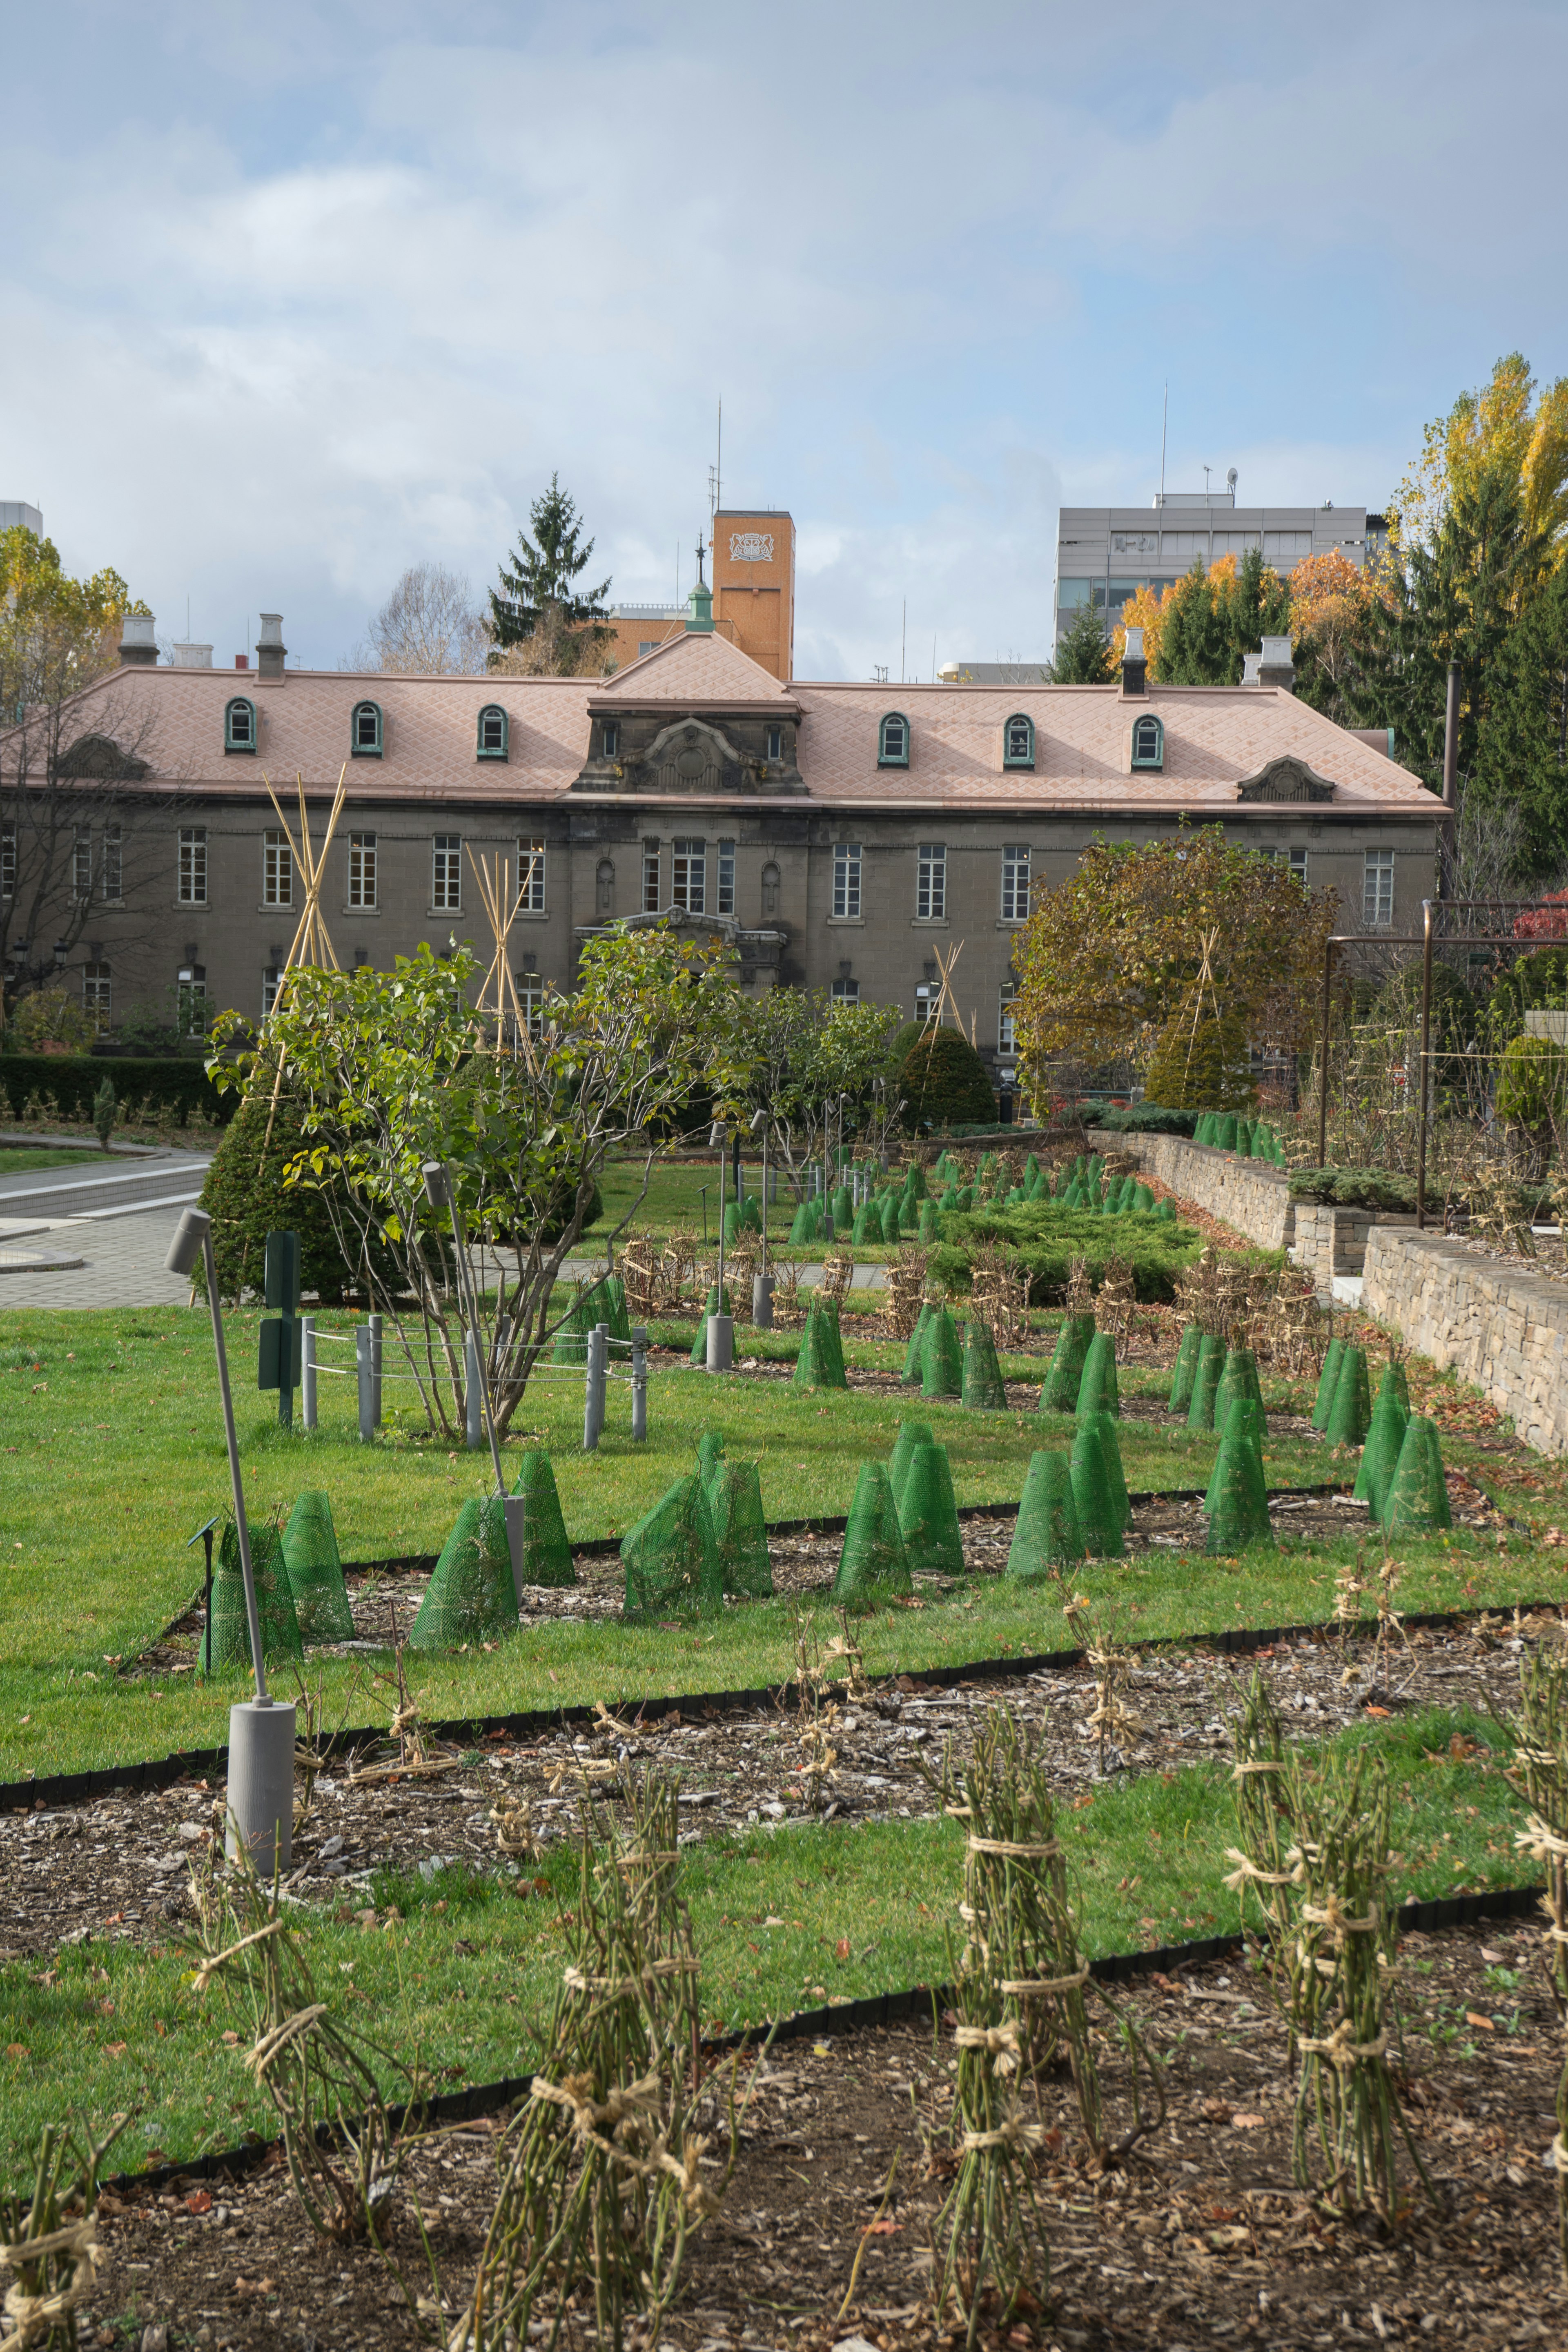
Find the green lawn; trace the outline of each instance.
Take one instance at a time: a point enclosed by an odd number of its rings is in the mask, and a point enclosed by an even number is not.
[[[691,1848],[684,1879],[704,1966],[704,2011],[716,2028],[753,2022],[799,2008],[943,1979],[962,1870],[962,1833],[952,1822],[936,1821],[752,1833]],[[192,1991],[189,1968],[170,1949],[94,1943],[63,1951],[46,1967],[18,1962],[0,1967],[0,2182],[19,2186],[41,2126],[71,2112],[133,2114],[120,2153],[127,2167],[160,2154],[183,2160],[271,2126],[243,2066],[247,2021]],[[400,2060],[447,2087],[529,2071],[563,1949],[557,1911],[570,1897],[576,1856],[556,1846],[536,1890],[531,1870],[521,1900],[502,1881],[449,1869],[430,1882],[383,1875],[373,1888],[380,1915],[374,1933],[356,1924],[348,1900],[335,1915],[306,1914],[320,1992]],[[1237,1902],[1221,1885],[1236,1828],[1226,1767],[1210,1760],[1181,1773],[1113,1781],[1060,1816],[1090,1953],[1131,1949],[1224,1931],[1237,1924]],[[1469,1717],[1431,1712],[1342,1738],[1380,1747],[1395,1776],[1396,1899],[1521,1881],[1510,1838],[1520,1810],[1496,1767],[1497,1728]],[[1450,1742],[1459,1729],[1479,1750],[1457,1761]],[[404,1915],[386,1932],[387,1906]]]
[[[86,1167],[89,1171],[117,1155],[92,1154],[78,1150],[51,1150],[42,1147],[0,1145],[0,1177],[68,1167]]]

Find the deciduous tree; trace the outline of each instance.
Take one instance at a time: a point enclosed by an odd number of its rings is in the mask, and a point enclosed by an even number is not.
[[[484,673],[491,634],[475,603],[469,580],[437,562],[424,562],[407,568],[370,623],[367,642],[357,648],[347,667],[416,675],[472,675]]]

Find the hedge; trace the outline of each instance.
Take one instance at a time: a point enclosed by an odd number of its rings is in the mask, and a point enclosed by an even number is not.
[[[1199,1255],[1204,1239],[1194,1229],[1141,1211],[1110,1217],[1069,1208],[1058,1202],[1035,1202],[1005,1208],[942,1214],[942,1243],[931,1252],[930,1269],[952,1289],[969,1287],[972,1247],[985,1243],[1005,1242],[1028,1273],[1032,1304],[1050,1304],[1067,1289],[1073,1258],[1084,1256],[1091,1282],[1098,1287],[1113,1255],[1131,1263],[1140,1302],[1169,1302],[1175,1296],[1175,1278]]]
[[[107,1076],[121,1105],[132,1103],[172,1114],[174,1124],[184,1128],[193,1118],[212,1128],[227,1124],[237,1106],[237,1095],[220,1095],[207,1076],[204,1062],[195,1058],[0,1053],[0,1119],[11,1124],[21,1120],[29,1098],[54,1097],[56,1114],[63,1120],[91,1124],[93,1101]]]
[[[1096,1116],[1093,1122],[1097,1129],[1113,1133],[1143,1132],[1192,1138],[1202,1112],[1192,1108],[1173,1108],[1151,1103],[1141,1103],[1124,1107],[1110,1107]]]

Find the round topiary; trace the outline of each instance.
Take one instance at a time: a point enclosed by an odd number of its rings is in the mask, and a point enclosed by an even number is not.
[[[997,1118],[997,1105],[985,1067],[975,1048],[955,1029],[931,1024],[904,1059],[898,1085],[905,1099],[904,1122],[912,1129],[985,1124]]]
[[[346,1257],[332,1224],[330,1203],[342,1200],[341,1189],[327,1180],[286,1186],[283,1172],[309,1144],[299,1102],[284,1092],[274,1108],[268,1087],[262,1085],[247,1095],[225,1132],[206,1173],[199,1204],[211,1215],[219,1287],[224,1299],[237,1302],[246,1289],[261,1291],[266,1234],[271,1230],[292,1230],[300,1235],[301,1290],[317,1293],[323,1304],[340,1305],[363,1295],[363,1271]],[[338,1211],[349,1248],[354,1247],[354,1229]],[[196,1286],[205,1291],[205,1280],[198,1262]]]
[[[1185,1006],[1163,1024],[1145,1076],[1145,1093],[1151,1100],[1172,1109],[1239,1110],[1250,1107],[1256,1100],[1246,1028],[1239,1016],[1232,1012],[1216,1012],[1211,1002],[1194,1013]]]

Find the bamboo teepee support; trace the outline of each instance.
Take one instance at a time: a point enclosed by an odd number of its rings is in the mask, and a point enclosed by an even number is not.
[[[320,908],[326,857],[332,845],[344,801],[346,787],[346,761],[342,764],[320,853],[312,843],[302,775],[297,772],[300,834],[297,843],[269,779],[263,772],[263,782],[289,845],[289,854],[304,883],[304,906],[280,975],[272,1007],[274,1013],[285,1002],[291,975],[303,965],[342,971]],[[283,1075],[284,1058],[279,1055],[274,1076],[264,1150],[269,1143]]]
[[[940,947],[933,951],[942,982],[933,1020],[940,1026],[945,1010],[950,1015],[962,1035],[963,1021],[952,987],[952,972],[964,944],[961,940],[950,951],[944,963]],[[977,1028],[977,1014],[971,1013],[971,1045],[974,1045]]]
[[[504,1048],[506,1022],[509,1015],[515,1024],[515,1034],[531,1068],[535,1067],[528,1021],[517,991],[508,952],[510,930],[528,892],[520,860],[519,883],[515,899],[512,893],[510,860],[498,856],[494,862],[475,856],[470,846],[468,852],[493,940],[494,953],[480,986],[477,1010],[485,1020],[495,1018],[495,1050],[499,1055]],[[531,881],[531,859],[528,879]]]

